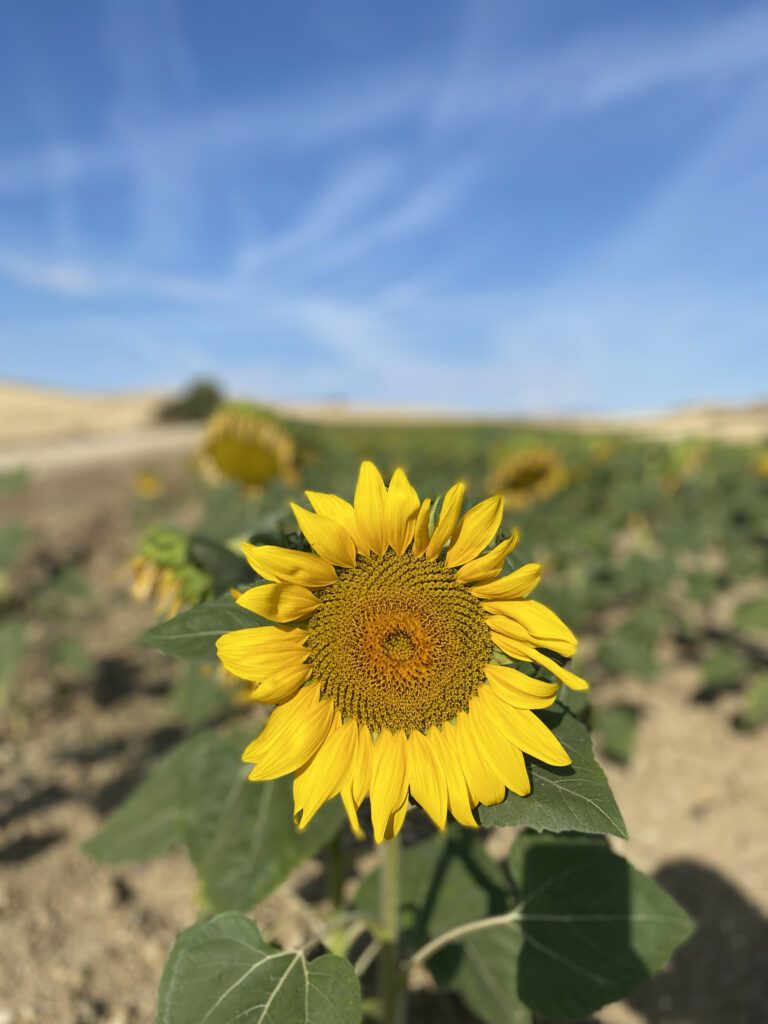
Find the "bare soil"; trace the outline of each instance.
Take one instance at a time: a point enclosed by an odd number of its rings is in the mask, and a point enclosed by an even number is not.
[[[136,635],[153,620],[150,611],[132,606],[126,599],[127,565],[136,531],[134,477],[143,464],[129,460],[34,481],[16,495],[0,497],[0,522],[20,519],[32,533],[29,550],[13,581],[15,599],[28,620],[28,649],[11,711],[0,731],[0,931],[0,1024],[150,1024],[161,969],[176,934],[195,920],[196,877],[181,850],[145,864],[110,868],[90,860],[79,848],[181,732],[165,701],[173,667],[164,656],[137,646]],[[593,1018],[606,1024],[760,1024],[768,1018],[768,858],[765,854],[768,748],[765,733],[741,733],[731,726],[735,705],[727,695],[713,704],[696,703],[697,672],[670,661],[652,685],[631,679],[596,691],[595,701],[629,698],[645,709],[630,766],[606,765],[632,837],[620,845],[633,864],[656,875],[699,921],[699,931],[665,972],[627,1002],[606,1008]],[[64,567],[75,565],[91,589],[91,598],[40,609],[40,596]],[[50,645],[61,633],[81,639],[92,666],[82,677],[51,664]],[[455,1005],[446,1005],[443,1022],[468,1020]],[[172,481],[183,469],[176,460],[164,464],[163,477]],[[174,522],[190,513],[183,504],[174,508]]]

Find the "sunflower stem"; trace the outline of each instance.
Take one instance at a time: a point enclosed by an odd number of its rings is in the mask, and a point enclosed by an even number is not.
[[[378,960],[379,975],[378,982],[383,1024],[405,1024],[406,1000],[405,978],[401,967],[399,918],[400,914],[400,860],[401,852],[399,835],[381,844],[382,860],[379,885],[379,916],[381,951]]]

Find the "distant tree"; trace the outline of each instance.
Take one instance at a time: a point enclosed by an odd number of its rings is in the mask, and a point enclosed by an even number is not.
[[[210,414],[222,401],[223,397],[221,391],[213,382],[202,380],[193,383],[177,398],[167,403],[160,409],[158,417],[161,421],[171,421],[194,420],[207,418]]]

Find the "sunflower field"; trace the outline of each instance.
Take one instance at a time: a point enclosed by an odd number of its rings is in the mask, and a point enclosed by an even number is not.
[[[649,714],[677,679],[675,715],[715,716],[726,704],[731,740],[761,735],[768,719],[768,452],[709,440],[664,442],[500,424],[334,424],[285,422],[255,407],[234,403],[214,412],[197,455],[170,469],[156,466],[135,476],[123,543],[129,557],[93,572],[121,572],[122,600],[142,627],[120,642],[144,651],[159,678],[152,694],[171,737],[143,750],[127,785],[103,808],[77,854],[83,864],[120,874],[125,865],[151,865],[175,851],[194,871],[196,895],[162,969],[156,1000],[157,1024],[340,1024],[448,1021],[522,1024],[566,1020],[631,1020],[603,1009],[630,999],[696,943],[697,922],[660,880],[633,863],[632,836],[610,778],[627,779]],[[64,560],[39,585],[21,582],[30,544],[20,512],[26,481],[8,477],[1,496],[11,511],[0,532],[0,680],[6,720],[3,748],[14,752],[34,729],[36,710],[24,689],[31,640],[45,636],[49,672],[64,680],[55,699],[63,708],[81,680],[94,678],[95,660],[76,632],[98,602],[98,584]],[[696,1019],[648,1010],[649,1021]],[[104,707],[118,700],[102,673]],[[734,1004],[728,1020],[757,1020]],[[674,843],[674,836],[652,835],[647,844]],[[729,991],[716,1012],[729,1014]]]

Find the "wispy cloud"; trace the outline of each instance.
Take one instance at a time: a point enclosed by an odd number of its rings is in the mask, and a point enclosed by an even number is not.
[[[768,260],[754,223],[768,200],[768,186],[761,172],[768,154],[762,123],[768,90],[768,12],[756,7],[702,14],[693,20],[634,20],[618,30],[582,29],[536,52],[510,55],[492,30],[468,32],[450,61],[443,52],[392,59],[384,70],[357,70],[349,81],[280,82],[268,96],[199,99],[200,70],[170,11],[163,36],[144,54],[144,26],[128,11],[114,24],[115,84],[98,131],[54,134],[39,148],[0,156],[0,216],[15,217],[16,203],[48,203],[66,222],[66,231],[45,224],[25,241],[19,229],[0,250],[0,284],[57,302],[49,320],[31,304],[29,322],[0,317],[4,334],[37,345],[54,326],[89,345],[110,335],[123,357],[145,367],[146,377],[165,381],[214,369],[237,387],[252,382],[282,398],[347,395],[498,410],[655,404],[686,380],[700,389],[716,385],[730,345],[743,351],[768,329],[768,302],[758,288]],[[662,106],[685,89],[703,114],[684,147],[613,216],[602,202],[625,184],[605,176],[569,199],[572,211],[600,222],[565,259],[559,250],[522,284],[508,266],[513,213],[524,220],[524,202],[540,202],[529,237],[549,213],[535,183],[553,174],[551,153],[564,160],[563,136],[577,146],[583,124],[598,132],[602,116],[642,98]],[[98,197],[129,226],[94,237],[94,205]],[[622,137],[599,136],[597,145],[625,146],[632,162],[637,124],[627,117]],[[488,286],[468,272],[478,248],[494,274]],[[169,69],[168,97],[156,104],[157,80]],[[532,158],[531,127],[548,143]],[[514,194],[522,170],[529,184],[523,200]],[[474,217],[482,218],[484,237],[473,243]],[[577,149],[574,163],[592,154]]]

